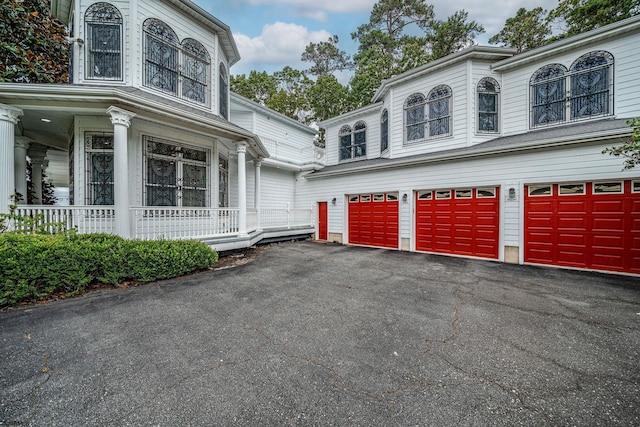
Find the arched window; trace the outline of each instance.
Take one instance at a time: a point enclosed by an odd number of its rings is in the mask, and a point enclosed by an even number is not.
[[[411,95],[406,99],[404,104],[405,116],[406,142],[410,142],[420,140],[425,138],[425,109],[426,99],[421,93],[416,93]]]
[[[574,119],[605,115],[609,114],[610,110],[610,83],[611,69],[613,62],[613,57],[610,53],[603,51],[599,51],[586,54],[577,59],[571,67],[571,100],[570,104],[571,118]]]
[[[99,2],[88,7],[85,14],[86,32],[86,79],[122,80],[122,39],[123,21],[122,16],[118,9],[109,3]]]
[[[478,132],[498,132],[499,117],[498,116],[498,98],[500,91],[500,87],[498,83],[495,79],[488,77],[484,77],[478,83],[477,88],[478,100],[477,104],[478,114]]]
[[[178,38],[171,28],[161,21],[152,18],[146,20],[143,25],[145,44],[145,85],[164,92],[170,93],[178,96],[179,51],[178,46]]]
[[[223,63],[220,63],[219,70],[219,114],[226,119],[228,119],[228,77],[227,73],[226,68]]]
[[[209,78],[209,71],[210,57],[208,52],[204,46],[199,42],[193,39],[186,39],[182,42],[183,62],[181,69],[182,85],[182,96],[186,98],[205,105],[207,99],[207,90]]]
[[[362,157],[366,156],[366,125],[364,121],[359,121],[354,125],[353,140],[353,157],[355,158]]]
[[[429,134],[430,137],[450,135],[450,120],[451,110],[450,106],[451,98],[451,89],[445,85],[441,85],[431,90],[428,96],[428,101],[429,116],[428,120]]]
[[[339,160],[352,159],[352,130],[349,125],[345,125],[340,128],[339,133]]]
[[[534,73],[530,80],[532,108],[531,113],[531,126],[534,127],[565,121],[565,75],[567,71],[565,67],[559,64],[551,64],[541,68]]]
[[[380,123],[381,141],[381,152],[387,151],[389,144],[389,131],[388,114],[388,110],[384,109],[381,115]]]

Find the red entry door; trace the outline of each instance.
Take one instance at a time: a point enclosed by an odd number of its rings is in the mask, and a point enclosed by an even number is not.
[[[327,202],[318,202],[318,240],[327,240],[327,227],[328,219]]]

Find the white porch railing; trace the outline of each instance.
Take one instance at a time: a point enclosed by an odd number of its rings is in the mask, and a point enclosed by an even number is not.
[[[78,233],[112,233],[114,224],[114,210],[112,206],[61,206],[39,205],[19,205],[16,210],[16,214],[23,217],[36,218],[39,214],[43,217],[38,221],[38,225],[45,224],[45,229],[50,232],[58,231],[61,228],[67,230],[76,228]]]
[[[310,209],[261,209],[260,226],[262,229],[277,228],[287,228],[305,226],[313,226],[313,211]]]
[[[131,207],[129,220],[132,224],[132,237],[143,240],[156,239],[191,239],[225,237],[231,237],[239,234],[239,210],[235,208],[188,208],[166,207]],[[115,217],[113,206],[50,206],[22,205],[17,208],[16,215],[34,218],[38,215],[43,214],[39,224],[51,224],[46,227],[51,231],[76,228],[78,233],[113,233]],[[259,228],[264,230],[287,229],[298,227],[314,227],[313,209],[284,209],[261,209],[259,213],[256,209],[247,209],[247,232],[252,232]]]
[[[239,233],[239,210],[234,208],[203,208],[149,207],[130,207],[134,221],[134,228],[133,237],[145,240],[162,238],[167,239],[178,239],[199,238],[234,235]]]

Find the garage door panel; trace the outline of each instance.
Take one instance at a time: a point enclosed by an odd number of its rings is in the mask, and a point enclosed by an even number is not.
[[[557,206],[557,210],[560,212],[567,213],[571,212],[583,214],[586,212],[586,201],[582,200],[560,200]]]
[[[616,214],[623,211],[624,201],[620,200],[612,200],[606,199],[608,200],[593,200],[593,206],[592,211],[595,213],[599,213]]]
[[[396,249],[398,246],[398,210],[399,206],[398,201],[384,200],[390,197],[382,193],[357,196],[350,196],[348,205],[349,243],[382,247],[386,247]],[[397,192],[394,197],[397,199]]]
[[[525,186],[525,261],[529,262],[613,271],[640,273],[640,216],[637,212],[640,207],[640,194],[631,192],[630,181],[625,181],[624,192],[618,193],[606,193],[601,190],[608,187],[586,183],[585,194],[575,195],[547,195],[543,197],[530,196]]]
[[[426,192],[416,192],[416,250],[492,258],[498,258],[499,226],[499,200],[497,188],[491,189],[496,197],[477,197],[477,190],[468,188],[460,190],[441,190],[427,193],[436,196],[432,199],[420,199],[419,195]],[[438,195],[443,196],[452,196],[452,198],[438,198]],[[484,190],[483,195],[488,193]]]

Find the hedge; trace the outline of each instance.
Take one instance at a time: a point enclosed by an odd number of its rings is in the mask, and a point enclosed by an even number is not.
[[[151,241],[127,240],[117,236],[102,234],[87,234],[83,235],[67,234],[41,235],[34,234],[0,233],[0,307],[49,297],[53,294],[64,292],[68,295],[82,293],[89,284],[100,283],[116,285],[126,281],[146,282],[174,277],[195,271],[208,268],[217,261],[218,254],[202,242],[157,240]]]

